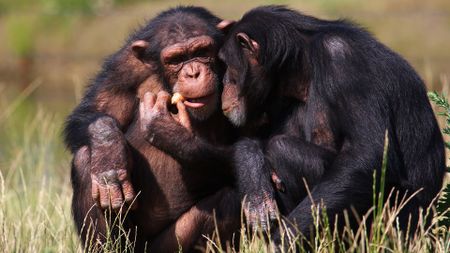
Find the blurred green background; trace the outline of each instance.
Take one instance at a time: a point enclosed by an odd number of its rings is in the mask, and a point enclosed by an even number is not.
[[[450,1],[446,0],[385,0],[371,1],[349,0],[314,0],[292,1],[260,0],[248,1],[237,0],[219,1],[198,0],[180,1],[135,0],[131,1],[121,0],[0,0],[0,86],[11,96],[34,82],[38,82],[39,87],[33,92],[33,101],[49,107],[52,111],[65,113],[74,106],[88,80],[98,71],[103,58],[118,49],[130,32],[160,11],[180,4],[203,5],[222,18],[237,19],[246,11],[258,5],[271,4],[284,4],[308,14],[328,19],[347,18],[356,22],[367,28],[381,41],[405,57],[421,75],[430,89],[439,89],[446,76],[450,74]]]

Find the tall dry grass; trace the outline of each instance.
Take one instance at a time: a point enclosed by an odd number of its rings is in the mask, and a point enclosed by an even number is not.
[[[0,150],[0,252],[82,252],[82,247],[75,232],[70,212],[71,191],[69,177],[69,165],[70,157],[62,144],[61,131],[63,120],[63,115],[54,114],[40,105],[30,101],[27,96],[37,84],[12,99],[6,96],[5,87],[0,86]],[[320,228],[311,242],[294,236],[282,227],[284,238],[284,245],[307,245],[314,252],[450,252],[450,232],[448,227],[440,226],[439,221],[446,213],[435,214],[430,207],[426,215],[433,215],[433,224],[429,229],[421,225],[411,238],[399,229],[396,217],[408,199],[398,198],[397,204],[393,206],[377,201],[367,215],[374,215],[374,221],[368,229],[364,222],[357,231],[345,230],[343,234],[331,229],[322,208],[312,207],[316,229]],[[273,250],[267,231],[260,231],[255,234],[250,234],[248,229],[244,224],[238,234],[240,252],[269,252]],[[110,252],[120,252],[127,248],[132,250],[133,244],[131,239],[125,246],[112,239],[102,248],[91,241],[87,247],[91,253],[103,250]],[[214,235],[207,244],[206,252],[233,252],[232,248],[222,245]],[[374,199],[384,199],[381,197],[377,198],[378,193],[374,193]],[[293,252],[291,249],[281,252]]]

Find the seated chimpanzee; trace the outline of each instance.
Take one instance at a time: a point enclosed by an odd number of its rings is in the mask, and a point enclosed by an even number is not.
[[[334,224],[336,215],[341,228],[343,211],[352,209],[363,216],[373,204],[372,186],[375,182],[373,176],[376,170],[376,183],[380,181],[385,135],[388,131],[388,145],[386,181],[386,194],[395,189],[400,197],[418,192],[402,210],[399,216],[400,226],[405,229],[410,218],[413,232],[421,208],[427,208],[441,188],[445,169],[445,156],[442,136],[427,97],[424,83],[409,64],[403,58],[386,47],[361,28],[346,21],[329,21],[317,19],[280,6],[268,6],[254,9],[245,14],[241,20],[224,28],[229,30],[226,41],[218,54],[228,67],[223,80],[222,109],[235,126],[246,126],[263,117],[267,119],[270,130],[267,138],[262,141],[246,139],[238,143],[235,156],[238,184],[249,201],[250,206],[246,213],[251,222],[260,217],[259,213],[264,203],[257,200],[270,198],[273,194],[270,182],[270,172],[274,170],[285,184],[286,193],[276,192],[278,198],[290,198],[296,206],[283,206],[293,232],[297,229],[308,238],[312,232],[313,218],[311,214],[311,204],[325,204],[330,224]],[[311,199],[305,195],[302,178],[305,178],[311,192]],[[250,183],[245,184],[251,178],[261,179],[259,189]],[[280,235],[278,230],[274,237],[278,240]]]
[[[142,251],[146,248],[152,252],[174,252],[180,247],[185,251],[191,251],[200,244],[205,242],[203,235],[212,235],[217,224],[221,238],[226,242],[240,226],[240,198],[233,189],[233,173],[228,160],[232,153],[227,148],[235,139],[235,134],[220,110],[220,82],[224,70],[216,56],[225,35],[218,29],[225,24],[205,9],[196,7],[178,7],[161,13],[133,35],[121,49],[106,60],[101,71],[93,81],[81,102],[68,119],[65,131],[67,145],[75,155],[72,166],[72,180],[73,190],[72,211],[78,231],[87,250],[100,246],[107,240],[107,236],[111,231],[112,241],[131,242],[136,252]],[[170,113],[167,107],[170,96],[168,92],[181,94],[186,100],[176,103],[177,116]],[[129,208],[131,209],[122,223],[118,224],[116,213],[104,214],[107,209],[122,213]],[[175,142],[176,146],[168,146],[165,142]]]

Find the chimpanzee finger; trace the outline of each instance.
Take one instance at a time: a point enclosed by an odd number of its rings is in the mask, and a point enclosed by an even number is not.
[[[123,203],[123,199],[121,189],[119,185],[115,183],[111,183],[109,184],[99,184],[100,198],[100,204],[103,209],[106,209],[110,207],[114,210],[118,210],[121,206]]]
[[[261,207],[258,212],[259,218],[259,222],[263,231],[266,230],[267,230],[267,226],[268,222],[267,223],[268,216],[267,211],[265,207]]]
[[[144,103],[145,109],[147,109],[148,110],[153,108],[156,102],[156,94],[152,92],[146,92],[144,95]]]
[[[121,185],[125,203],[130,204],[132,203],[135,197],[135,193],[132,185],[128,177],[128,174],[126,170],[118,170],[117,175],[118,173],[118,179]],[[131,209],[135,209],[137,207],[135,202],[133,204],[131,207]]]
[[[110,198],[107,186],[102,184],[98,184],[99,197],[100,207],[103,209],[107,209],[109,206],[110,202]]]
[[[269,219],[272,221],[276,221],[277,219],[278,213],[278,209],[276,204],[273,200],[270,205],[272,205],[269,208]]]
[[[143,118],[145,118],[146,119],[150,117],[151,110],[152,110],[155,104],[156,100],[156,96],[154,93],[150,92],[146,92],[143,98],[141,102],[140,100],[139,111],[141,120]]]
[[[129,180],[126,180],[122,182],[122,188],[125,201],[130,207],[131,210],[135,210],[138,206],[137,200],[136,202],[135,199],[136,195],[135,193],[131,183]]]
[[[152,117],[152,110],[154,106],[156,100],[156,96],[154,93],[150,92],[146,92],[143,97],[139,104],[139,115],[140,127],[142,131],[143,131],[147,130],[147,125],[151,119]]]
[[[189,116],[185,106],[183,102],[179,101],[178,101],[176,105],[178,110],[178,119],[181,125],[190,131],[191,131],[191,124]]]
[[[259,217],[258,213],[255,209],[251,209],[249,212],[249,214],[248,221],[253,232],[256,232],[258,227],[258,221]]]
[[[112,209],[114,210],[118,210],[122,206],[124,202],[124,198],[123,198],[121,186],[118,184],[111,184],[109,185],[108,186],[109,189],[108,189],[110,197],[110,201]]]
[[[96,178],[94,177],[96,176],[91,176],[91,192],[93,200],[97,202],[99,201],[99,191],[98,182]]]
[[[244,198],[243,205],[243,209],[246,221],[248,226],[252,229],[254,228],[253,223],[254,223],[254,219],[251,217],[254,217],[252,213],[253,213],[250,206],[250,203],[245,201],[245,199]]]
[[[285,192],[285,186],[283,182],[280,178],[276,173],[277,172],[272,171],[271,173],[271,177],[272,181],[274,184],[277,190],[283,193]]]
[[[249,202],[247,209],[248,207],[248,211],[247,221],[251,228],[253,232],[256,232],[258,228],[259,224],[259,219],[260,219],[259,215],[259,211],[257,207],[253,204],[250,204]]]
[[[168,105],[170,102],[170,94],[164,91],[159,91],[161,92],[158,92],[155,105],[155,109],[157,112],[164,113],[168,111]]]

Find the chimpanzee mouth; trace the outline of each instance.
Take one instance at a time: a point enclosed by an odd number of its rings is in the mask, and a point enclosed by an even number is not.
[[[184,105],[191,108],[198,108],[202,107],[206,105],[213,99],[215,94],[213,93],[208,95],[196,98],[185,98]]]

